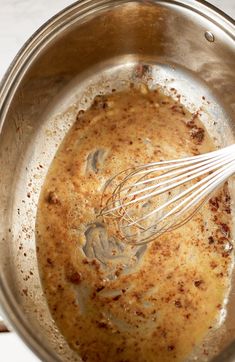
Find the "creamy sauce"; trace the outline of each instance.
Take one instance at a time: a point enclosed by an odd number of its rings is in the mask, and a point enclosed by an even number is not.
[[[59,149],[49,171],[42,191],[38,210],[36,230],[37,234],[38,260],[42,283],[51,313],[58,327],[71,347],[77,350],[84,361],[117,361],[121,362],[144,361],[183,361],[218,324],[229,288],[232,259],[230,236],[230,201],[226,184],[190,222],[174,232],[164,234],[146,247],[129,246],[116,242],[108,235],[104,224],[97,219],[100,209],[100,201],[103,188],[108,179],[123,169],[133,165],[203,153],[215,149],[197,114],[190,114],[180,103],[156,90],[150,92],[143,85],[140,90],[132,89],[126,92],[97,97],[89,111],[79,113],[77,119]]]

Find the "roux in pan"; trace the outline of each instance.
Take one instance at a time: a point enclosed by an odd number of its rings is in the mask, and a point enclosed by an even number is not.
[[[43,287],[51,313],[58,327],[71,347],[77,350],[84,361],[157,362],[184,360],[220,322],[221,311],[224,307],[230,284],[230,273],[232,262],[230,235],[230,199],[225,185],[193,219],[178,230],[163,235],[147,246],[128,246],[113,239],[107,232],[105,225],[98,218],[102,191],[106,181],[115,174],[128,167],[162,159],[171,159],[208,152],[214,149],[212,141],[197,116],[188,112],[181,104],[157,90],[149,91],[143,88],[97,97],[88,111],[79,113],[76,121],[66,136],[53,161],[43,187],[38,208],[37,229],[38,260]]]

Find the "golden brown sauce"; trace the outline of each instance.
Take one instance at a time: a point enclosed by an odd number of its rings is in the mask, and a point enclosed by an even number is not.
[[[84,113],[80,112],[75,123],[67,135],[52,164],[45,182],[38,207],[37,230],[38,261],[44,290],[53,318],[71,347],[77,350],[84,361],[124,361],[152,361],[183,361],[218,322],[229,288],[232,246],[229,240],[230,220],[230,202],[226,184],[191,221],[176,231],[164,234],[146,247],[127,246],[116,242],[106,233],[105,225],[96,218],[100,209],[100,199],[105,182],[119,171],[133,165],[203,153],[214,149],[212,142],[197,116],[188,112],[180,103],[156,90],[150,92],[143,86],[140,91],[135,89],[126,92],[97,97],[89,110]]]

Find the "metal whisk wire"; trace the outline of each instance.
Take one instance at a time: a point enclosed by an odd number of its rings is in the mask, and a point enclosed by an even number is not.
[[[166,232],[171,231],[181,226],[191,219],[200,208],[208,199],[213,191],[218,187],[230,176],[235,172],[235,144],[219,150],[201,155],[181,159],[156,162],[151,163],[127,169],[114,176],[107,184],[103,192],[101,214],[106,222],[111,222],[107,219],[114,219],[119,231],[119,235],[125,242],[136,244],[143,244],[148,242]]]

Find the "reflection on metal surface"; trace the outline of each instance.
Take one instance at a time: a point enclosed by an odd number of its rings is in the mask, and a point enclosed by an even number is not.
[[[214,42],[215,40],[215,38],[212,32],[208,31],[206,31],[205,34],[206,41],[207,40],[210,42]]]

